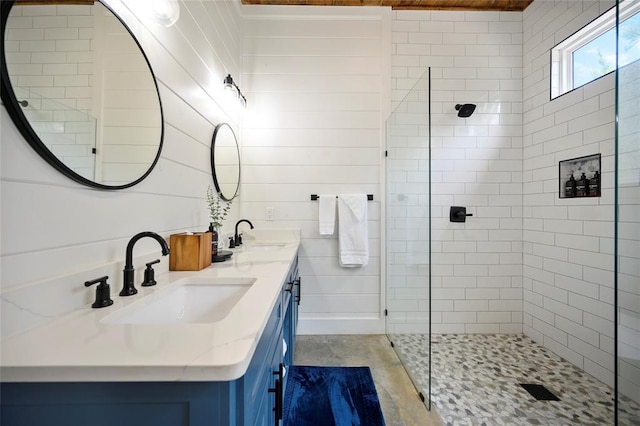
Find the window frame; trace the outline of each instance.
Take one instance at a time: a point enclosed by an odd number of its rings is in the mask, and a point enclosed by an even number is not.
[[[551,64],[550,71],[550,99],[552,100],[613,72],[614,70],[596,77],[589,81],[578,86],[574,87],[573,74],[574,74],[573,63],[573,55],[576,51],[600,37],[616,26],[616,8],[614,6],[553,47],[550,51]],[[626,0],[620,3],[620,24],[640,12],[640,2]]]

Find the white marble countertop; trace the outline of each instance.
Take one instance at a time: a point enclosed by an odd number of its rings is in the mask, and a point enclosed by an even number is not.
[[[281,288],[297,252],[300,240],[298,231],[264,231],[247,233],[243,247],[234,250],[231,259],[196,272],[169,272],[155,276],[158,283],[155,287],[142,287],[137,283],[138,294],[130,297],[119,297],[117,288],[110,288],[114,304],[108,308],[93,309],[89,306],[66,315],[46,325],[37,327],[3,341],[0,375],[2,382],[141,381],[224,381],[237,379],[245,374],[270,314],[281,293]],[[224,319],[214,323],[108,324],[101,322],[106,316],[164,288],[193,277],[209,283],[223,282],[227,278],[256,278],[255,282]],[[277,241],[285,245],[268,250],[253,250],[249,247],[254,243],[266,244]]]

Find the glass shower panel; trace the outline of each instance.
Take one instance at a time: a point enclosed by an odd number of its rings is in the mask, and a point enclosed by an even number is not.
[[[430,107],[429,103],[430,69],[428,69],[394,110],[386,123],[386,268],[386,328],[389,339],[426,404],[430,401],[430,206],[430,142],[429,127]]]
[[[617,425],[640,425],[640,345],[640,59],[619,69],[617,74],[616,95],[616,105],[618,119],[616,149],[617,180],[616,191],[616,238],[617,346],[616,409]],[[618,31],[619,56],[624,54],[624,46],[630,36],[628,32]],[[640,42],[640,37],[636,31],[636,43]]]

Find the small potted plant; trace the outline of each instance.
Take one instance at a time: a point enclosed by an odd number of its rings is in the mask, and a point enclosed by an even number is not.
[[[212,257],[217,256],[218,250],[218,230],[223,226],[223,222],[230,210],[231,206],[231,202],[223,202],[217,194],[215,194],[211,186],[208,186],[207,190],[206,199],[209,210],[210,220],[209,232],[212,232]]]

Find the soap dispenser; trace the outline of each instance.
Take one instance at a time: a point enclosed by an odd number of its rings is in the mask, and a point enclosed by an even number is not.
[[[588,195],[588,180],[586,177],[584,171],[581,175],[580,179],[577,181],[576,186],[575,196],[578,197],[584,197]]]
[[[593,197],[599,197],[600,195],[600,176],[598,171],[596,171],[591,179],[589,179],[588,190],[588,196]]]
[[[576,181],[573,174],[572,173],[568,181],[566,181],[565,186],[565,197],[567,198],[571,198],[576,196]]]

